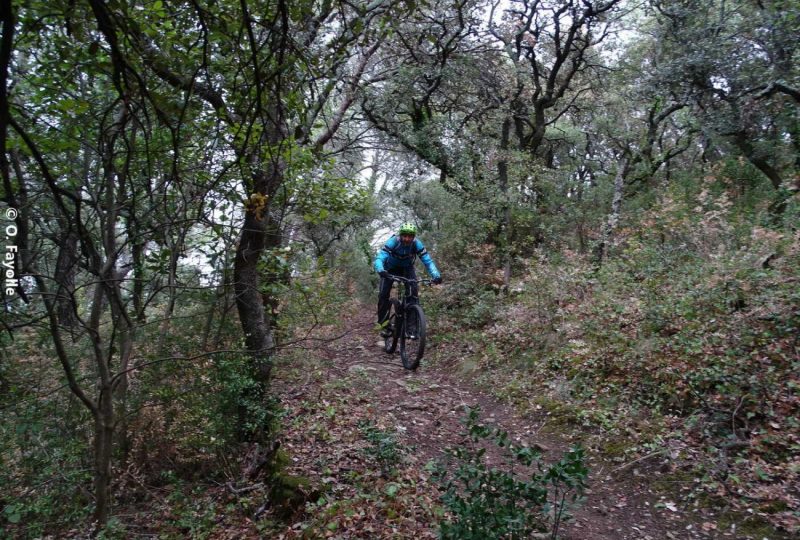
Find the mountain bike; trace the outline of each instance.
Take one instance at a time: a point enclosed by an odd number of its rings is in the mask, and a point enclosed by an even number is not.
[[[388,353],[394,353],[399,342],[399,350],[404,368],[410,370],[416,370],[424,354],[426,339],[426,320],[422,308],[418,302],[418,298],[411,297],[411,284],[422,283],[430,284],[432,280],[428,279],[419,279],[413,280],[398,276],[391,275],[387,278],[403,285],[402,295],[398,289],[398,298],[391,298],[388,322],[388,328],[393,329],[392,333],[384,339],[384,350]]]

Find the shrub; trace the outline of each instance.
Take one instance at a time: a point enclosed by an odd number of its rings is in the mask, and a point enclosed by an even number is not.
[[[543,465],[540,451],[535,448],[512,444],[506,431],[479,424],[479,408],[468,408],[465,423],[472,445],[456,447],[448,451],[454,466],[432,464],[433,477],[441,483],[444,492],[442,501],[450,513],[450,518],[440,524],[439,536],[444,539],[479,540],[500,538],[509,539],[529,538],[531,534],[551,530],[551,538],[556,538],[560,524],[567,515],[568,506],[575,503],[583,493],[588,475],[583,448],[576,447],[567,452],[560,461],[549,466]],[[490,442],[502,450],[509,465],[509,470],[488,467],[484,462],[486,448],[478,445],[480,441]],[[514,470],[521,465],[523,470]]]
[[[366,453],[377,461],[384,477],[390,477],[394,473],[396,465],[402,460],[404,450],[402,446],[396,439],[394,433],[380,429],[369,421],[361,421],[358,426],[365,439],[371,444],[365,449]]]

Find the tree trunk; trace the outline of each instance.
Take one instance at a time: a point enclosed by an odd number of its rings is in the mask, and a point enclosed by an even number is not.
[[[144,324],[146,320],[144,301],[144,286],[145,282],[144,269],[144,250],[145,244],[142,242],[133,242],[132,247],[133,277],[134,277],[133,286],[133,293],[132,297],[134,309],[134,313],[137,323]],[[128,230],[131,231],[130,225]]]
[[[169,334],[171,326],[171,319],[175,307],[177,295],[177,271],[178,263],[184,240],[185,234],[181,229],[176,233],[177,238],[172,238],[172,226],[168,226],[165,235],[165,243],[169,250],[169,255],[167,279],[168,300],[165,305],[160,329],[159,348],[164,354],[168,354],[167,347],[169,340]]]
[[[578,244],[579,253],[583,254],[586,253],[586,217],[585,213],[582,213],[576,229],[576,233]],[[584,186],[585,182],[584,175],[580,173],[578,185],[575,191],[575,197],[576,205],[580,206],[583,202]]]
[[[115,422],[115,390],[122,389],[122,411],[124,416],[124,401],[127,388],[127,371],[132,348],[132,324],[127,315],[119,284],[125,273],[117,270],[119,252],[117,241],[118,201],[125,201],[125,175],[114,166],[114,149],[117,137],[125,127],[127,120],[127,110],[123,106],[115,117],[115,122],[105,141],[103,160],[104,189],[103,202],[105,213],[101,215],[102,242],[105,260],[98,260],[92,271],[98,278],[92,305],[90,321],[90,331],[98,379],[97,406],[95,410],[95,488],[96,502],[95,515],[98,531],[106,525],[111,511],[111,463],[114,444]],[[112,329],[109,347],[103,347],[100,329],[104,299],[111,308]],[[112,360],[117,350],[119,355],[118,373],[114,376]],[[122,433],[123,440],[127,434]]]
[[[94,448],[95,468],[94,489],[96,501],[94,517],[98,531],[104,527],[110,517],[111,503],[110,483],[111,479],[111,461],[113,444],[114,422],[113,401],[110,386],[101,388],[99,408],[95,417],[95,435]]]
[[[607,254],[607,247],[611,240],[619,221],[624,190],[625,176],[627,169],[627,160],[623,159],[618,165],[614,183],[614,188],[612,200],[611,212],[605,225],[602,234],[601,239],[595,251],[595,266],[598,271],[600,269]]]
[[[245,340],[245,345],[251,356],[251,373],[256,383],[256,388],[248,391],[250,401],[261,401],[267,394],[270,380],[274,347],[274,336],[269,314],[264,307],[271,301],[272,293],[268,290],[262,290],[259,263],[265,250],[280,246],[280,227],[271,212],[270,196],[275,193],[282,183],[285,170],[285,163],[278,150],[272,159],[253,158],[252,190],[245,206],[245,218],[234,260],[234,289],[239,317]],[[265,434],[256,426],[249,425],[248,411],[243,408],[239,412],[238,424],[240,437],[244,439],[259,438]],[[285,132],[281,125],[274,124],[266,129],[265,137],[272,148],[280,148]]]
[[[76,337],[76,331],[78,323],[74,307],[75,303],[73,297],[75,286],[75,275],[78,258],[78,237],[68,224],[64,227],[65,233],[59,240],[60,245],[55,268],[55,275],[58,285],[56,293],[57,316],[60,324],[69,330],[74,340]]]
[[[111,505],[110,496],[111,458],[113,439],[113,424],[114,418],[110,368],[108,364],[101,337],[100,328],[106,284],[102,282],[110,270],[110,265],[106,262],[102,270],[97,272],[100,281],[96,284],[93,296],[88,329],[92,344],[93,355],[98,379],[97,384],[98,392],[96,402],[89,407],[92,413],[95,425],[94,442],[94,484],[95,504],[94,519],[98,533],[106,525],[110,512]]]
[[[266,247],[276,247],[274,238],[279,236],[275,231],[268,235],[268,209],[260,218],[248,209],[246,213],[240,241],[236,251],[234,263],[234,285],[237,307],[245,338],[246,347],[253,357],[255,372],[258,382],[266,386],[269,381],[272,364],[271,359],[274,343],[269,317],[265,309],[263,296],[260,287],[258,263]],[[271,241],[267,242],[268,237]]]
[[[508,292],[510,286],[511,270],[511,211],[508,190],[508,164],[506,155],[502,155],[498,165],[498,176],[502,202],[502,233],[500,238],[501,246],[501,253],[503,268],[503,291]],[[511,125],[511,118],[506,118],[502,125],[500,150],[503,154],[508,150]]]

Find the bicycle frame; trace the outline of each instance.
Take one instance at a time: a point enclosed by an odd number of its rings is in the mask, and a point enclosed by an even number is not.
[[[394,306],[394,314],[389,316],[394,318],[394,331],[391,336],[385,338],[384,351],[392,354],[400,341],[400,355],[405,368],[411,370],[416,369],[424,353],[426,328],[424,313],[417,297],[416,302],[412,302],[412,285],[419,283],[431,283],[432,279],[410,279],[399,276],[391,275],[387,278],[395,282],[402,283],[403,287],[401,292],[398,286],[397,297],[390,300]],[[411,325],[409,330],[407,318],[413,313],[415,323]]]
[[[412,280],[398,276],[390,275],[389,278],[394,282],[402,284],[402,292],[398,289],[398,298],[404,311],[407,305],[410,305],[409,300],[415,297],[411,297],[411,284],[429,284],[433,281],[429,278]],[[419,298],[417,295],[416,300],[419,305]]]

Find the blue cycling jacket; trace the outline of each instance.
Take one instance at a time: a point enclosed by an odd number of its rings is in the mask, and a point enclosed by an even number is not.
[[[377,273],[384,271],[391,272],[395,268],[406,268],[412,266],[417,256],[418,256],[425,266],[429,275],[434,279],[440,278],[440,274],[435,264],[422,243],[419,239],[415,239],[410,245],[404,246],[397,235],[393,235],[378,252],[374,264],[374,268]]]

